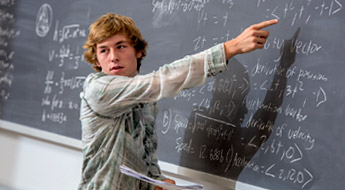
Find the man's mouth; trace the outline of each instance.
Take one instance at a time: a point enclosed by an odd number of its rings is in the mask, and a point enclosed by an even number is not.
[[[113,70],[117,71],[123,69],[123,67],[121,66],[115,66],[110,69]]]

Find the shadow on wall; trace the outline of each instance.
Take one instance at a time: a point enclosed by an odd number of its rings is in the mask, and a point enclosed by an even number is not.
[[[299,28],[291,39],[286,41],[282,49],[280,63],[277,67],[275,74],[270,87],[265,96],[264,100],[255,113],[251,115],[248,121],[244,124],[244,119],[248,112],[246,101],[249,90],[250,84],[248,72],[238,60],[234,58],[230,60],[228,70],[214,78],[214,86],[212,99],[208,107],[196,108],[190,115],[188,123],[193,126],[193,130],[185,130],[184,142],[188,142],[192,139],[193,145],[201,145],[195,149],[196,154],[190,154],[182,152],[179,165],[185,167],[225,177],[236,181],[246,165],[253,157],[260,147],[269,137],[273,129],[278,112],[278,110],[282,104],[285,90],[287,82],[286,73],[289,67],[294,63],[296,53],[290,51],[291,44],[297,37],[299,32]],[[232,88],[231,92],[224,92],[223,89],[217,88],[217,84],[225,81],[232,81]],[[226,188],[235,189],[235,186]]]

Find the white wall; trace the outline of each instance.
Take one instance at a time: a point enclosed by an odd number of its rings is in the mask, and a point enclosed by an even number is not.
[[[82,156],[81,150],[77,148],[73,148],[36,138],[23,135],[0,128],[0,190],[4,188],[10,190],[76,190],[81,176]],[[190,183],[190,182],[203,184],[205,190],[219,190],[230,189],[224,187],[224,182],[222,181],[214,182],[221,185],[217,185],[198,180],[194,180],[189,177],[188,178],[170,173],[171,176],[179,183]],[[237,190],[248,189],[249,186],[246,185],[239,187],[237,182]],[[165,172],[165,176],[170,174]],[[252,185],[249,189],[253,189]],[[184,181],[188,179],[189,181]]]
[[[26,136],[0,129],[0,184],[12,188],[10,189],[27,190],[76,190],[79,182],[81,169],[82,158],[82,154],[80,150],[69,148]]]

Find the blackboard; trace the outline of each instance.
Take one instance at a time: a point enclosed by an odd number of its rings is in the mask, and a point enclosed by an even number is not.
[[[259,187],[271,189],[342,189],[345,185],[343,178],[345,174],[345,105],[344,76],[345,45],[343,41],[345,13],[343,6],[345,2],[338,0],[303,0],[299,1],[287,0],[176,0],[126,1],[104,0],[100,1],[82,0],[39,0],[35,1],[13,0],[1,0],[0,8],[0,120],[73,139],[80,140],[81,132],[79,119],[80,93],[83,82],[88,73],[93,71],[83,58],[82,46],[86,39],[89,25],[101,15],[110,12],[122,14],[133,18],[145,38],[149,43],[148,56],[144,59],[141,74],[147,73],[184,56],[198,52],[235,37],[248,26],[268,19],[279,18],[280,24],[268,28],[270,36],[264,49],[247,54],[239,55],[229,61],[228,70],[213,78],[208,79],[202,87],[184,90],[175,98],[160,100],[159,105],[160,111],[156,121],[159,139],[158,157],[161,161],[183,168],[194,170],[218,178],[243,182]]]

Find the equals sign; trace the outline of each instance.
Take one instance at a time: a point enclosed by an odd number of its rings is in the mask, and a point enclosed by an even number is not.
[[[215,46],[218,42],[218,39],[220,38],[215,38],[217,37],[213,38],[213,41],[215,41],[214,44]]]
[[[213,19],[215,19],[214,24],[218,24],[218,17],[217,16],[213,16]]]

